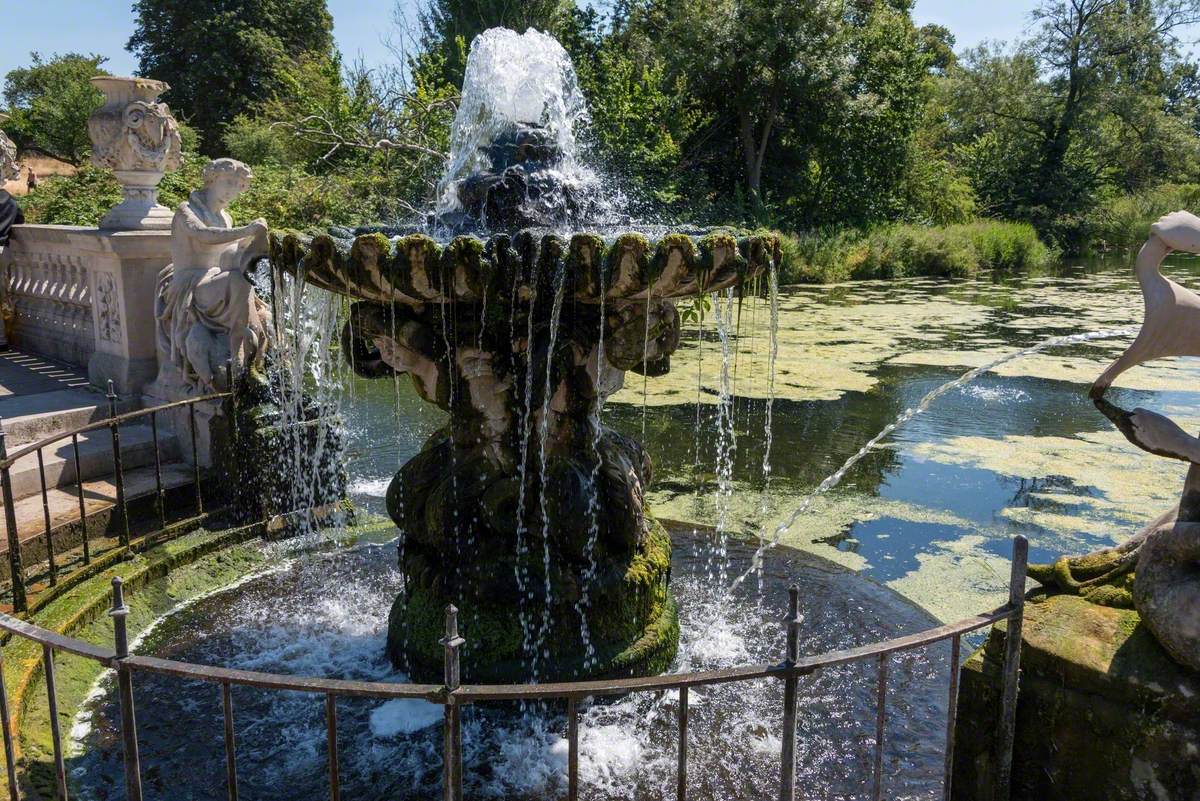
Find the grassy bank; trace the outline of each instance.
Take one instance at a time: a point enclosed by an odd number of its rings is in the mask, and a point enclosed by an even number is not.
[[[1010,271],[1041,268],[1052,262],[1058,254],[1042,242],[1032,227],[1026,224],[983,220],[972,223],[933,227],[900,224],[883,226],[866,231],[848,230],[825,230],[784,237],[781,281],[785,283],[830,283],[855,279],[898,278],[908,276],[969,277],[983,270]]]

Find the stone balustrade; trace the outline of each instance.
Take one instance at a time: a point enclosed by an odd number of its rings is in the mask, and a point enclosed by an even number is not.
[[[20,237],[10,250],[4,288],[10,305],[11,344],[24,351],[57,359],[75,365],[86,365],[94,349],[97,337],[93,309],[93,291],[112,296],[112,283],[107,277],[99,290],[94,290],[94,277],[81,253],[68,252],[66,248],[45,247],[26,237]],[[111,337],[111,321],[107,327]]]
[[[118,393],[135,394],[157,374],[154,316],[154,294],[158,272],[169,262],[170,231],[114,231],[72,226],[16,225],[4,256],[4,286],[11,312],[8,322],[11,345],[21,350],[87,368],[90,380],[101,388],[112,378]]]

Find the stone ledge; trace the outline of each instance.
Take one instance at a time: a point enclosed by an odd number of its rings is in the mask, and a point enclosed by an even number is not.
[[[264,526],[260,524],[213,532],[199,530],[116,563],[55,597],[29,617],[31,622],[53,631],[110,646],[110,642],[88,629],[99,627],[111,638],[111,628],[104,616],[111,603],[111,578],[120,575],[132,597],[130,604],[133,611],[129,623],[132,638],[181,598],[168,591],[156,602],[138,603],[141,592],[156,580],[171,575],[173,571],[212,557],[216,562],[211,570],[201,570],[180,585],[180,595],[195,595],[234,578],[255,562],[246,554],[234,554],[230,548],[261,536]],[[20,763],[31,770],[28,790],[52,797],[35,791],[48,777],[40,775],[40,768],[48,765],[49,732],[45,715],[45,694],[31,691],[42,681],[41,647],[25,639],[8,636],[3,638],[5,674],[4,681],[12,717],[11,721]],[[72,657],[58,660],[60,725],[65,737],[80,698],[72,698],[81,683],[88,685],[101,668],[95,663]],[[27,725],[36,717],[38,726]]]
[[[1097,606],[1075,596],[1034,596],[1026,606],[1012,791],[1012,801],[1183,799],[1200,798],[1200,675],[1174,663],[1151,636],[1134,611]],[[985,801],[992,798],[996,766],[993,753],[999,702],[1000,675],[1006,628],[1002,623],[993,628],[985,644],[962,665],[953,785],[955,801]]]

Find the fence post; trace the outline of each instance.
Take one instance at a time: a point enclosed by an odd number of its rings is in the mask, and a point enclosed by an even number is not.
[[[781,752],[781,764],[780,801],[793,801],[795,793],[795,775],[796,710],[797,704],[798,678],[790,672],[784,680],[783,732]],[[786,667],[790,668],[794,666],[799,658],[798,638],[800,625],[803,619],[799,612],[799,590],[797,586],[789,588],[789,610],[786,620]]]
[[[1011,796],[1011,777],[1014,748],[1023,622],[1023,615],[1028,553],[1028,540],[1019,534],[1014,540],[1011,571],[1009,605],[1011,612],[1008,617],[1002,678],[1003,682],[1000,720],[998,728],[996,761],[997,761],[996,801],[1007,801]]]
[[[113,620],[115,647],[115,667],[118,679],[121,714],[121,730],[123,743],[126,790],[126,801],[142,801],[142,790],[140,774],[140,766],[131,675],[123,660],[129,656],[126,620],[130,609],[124,604],[122,579],[116,575],[112,580],[113,594],[113,605],[109,613]]]
[[[126,503],[120,441],[119,424],[110,422],[116,490],[116,505],[120,511],[122,522],[118,532],[120,545],[127,548],[130,543],[129,515]],[[114,381],[109,378],[107,398],[109,405],[110,419],[115,421],[117,414],[117,396],[114,390]]]
[[[444,744],[443,748],[444,770],[444,801],[462,801],[461,711],[455,702],[454,692],[460,685],[460,648],[466,642],[458,633],[457,608],[453,605],[447,605],[445,612],[445,635],[440,641],[445,650],[444,667],[444,682],[447,693],[444,708]]]
[[[6,463],[0,470],[0,492],[4,505],[4,514],[9,554],[13,607],[15,612],[24,612],[27,608],[27,601],[25,581],[13,496],[10,471]],[[3,428],[3,422],[0,418],[0,463],[7,461],[6,433]]]

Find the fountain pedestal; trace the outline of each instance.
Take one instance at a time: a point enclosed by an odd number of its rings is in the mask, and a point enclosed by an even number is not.
[[[1173,662],[1133,610],[1101,606],[1075,596],[1038,594],[1031,596],[1025,610],[1011,800],[1016,801],[1071,801],[1078,799],[1196,798],[1200,791],[1195,755],[1200,748],[1200,675]],[[992,630],[984,645],[963,663],[954,747],[953,794],[955,801],[990,801],[998,773],[995,749],[1006,625],[1003,621]]]

